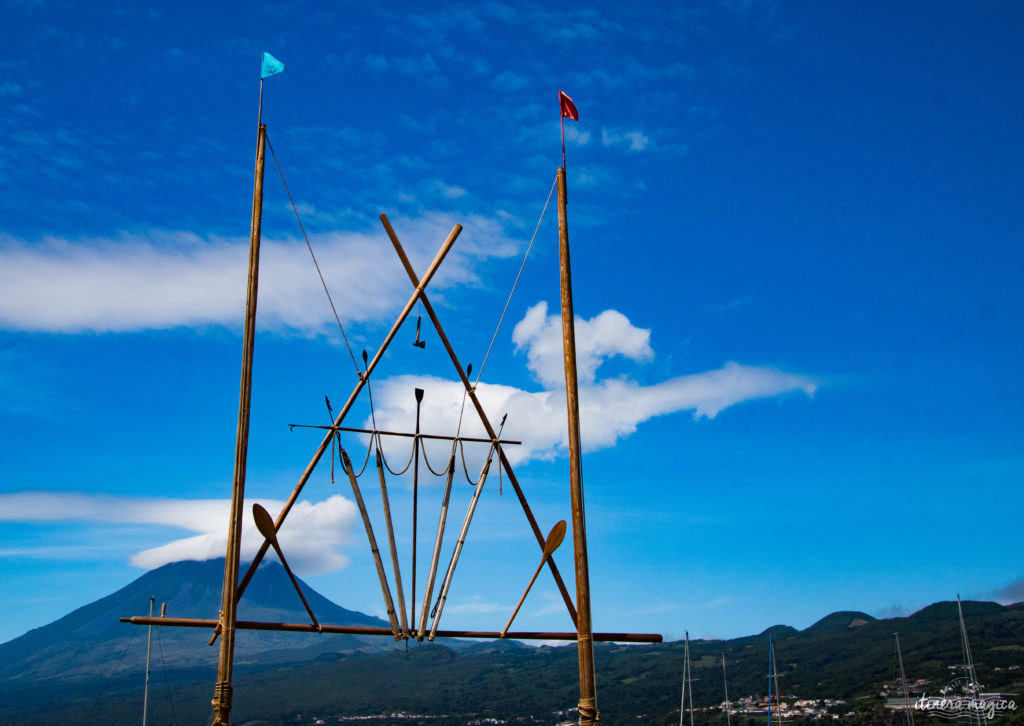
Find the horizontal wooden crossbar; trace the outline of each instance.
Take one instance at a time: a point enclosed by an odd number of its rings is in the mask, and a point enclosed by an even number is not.
[[[321,625],[319,630],[310,623],[282,623],[251,621],[235,621],[236,628],[246,630],[308,632],[318,632],[338,634],[369,635],[394,637],[392,629],[382,627]],[[157,626],[215,628],[219,621],[215,619],[197,619],[137,616],[120,618],[120,622],[146,626],[151,625]],[[593,640],[603,642],[660,643],[663,639],[662,634],[612,633],[593,633]],[[578,636],[576,632],[510,632],[505,635],[505,639],[528,640],[553,640],[576,641]],[[437,630],[436,637],[445,637],[488,639],[499,639],[503,636],[500,631]]]
[[[290,428],[307,428],[358,433],[386,436],[391,436],[434,440],[455,441],[478,443],[488,443],[506,445],[519,445],[523,442],[516,440],[511,440],[471,437],[459,436],[451,436],[419,433],[401,432],[384,430],[322,425],[288,424]]]

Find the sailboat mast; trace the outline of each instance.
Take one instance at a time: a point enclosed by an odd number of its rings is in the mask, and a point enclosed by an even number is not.
[[[977,681],[964,619],[961,600],[958,593],[957,598],[958,613],[962,639],[962,644],[967,668],[970,681],[970,686],[973,690],[972,698],[980,699],[980,686]],[[973,709],[977,724],[981,723],[982,718],[980,709]]]
[[[908,726],[914,726],[912,710],[911,711],[909,695],[900,644],[898,631],[895,635],[897,653],[905,704]]]
[[[152,624],[148,628],[146,666],[145,679],[142,726],[146,726],[147,722],[148,702],[148,694],[150,675],[151,653],[152,631]],[[155,596],[150,596],[149,617],[152,619]]]
[[[781,708],[781,700],[779,688],[772,633],[770,631],[769,636],[769,670],[768,679],[769,683],[768,696],[768,726],[771,726],[772,720],[772,708],[773,688],[774,686],[774,694],[778,707],[776,710],[778,723],[781,725],[782,721]]]
[[[251,227],[247,293],[243,339],[243,349],[233,485],[220,615],[221,635],[217,680],[213,701],[213,726],[229,726],[232,701],[232,679],[240,553],[249,426],[255,326],[257,300],[266,135],[266,126],[259,123]]]
[[[685,631],[684,659],[682,689],[680,712],[680,726],[684,725],[685,706],[687,701],[687,695],[689,695],[690,711],[690,720],[691,726],[693,726],[692,674],[690,667],[689,642],[688,631]]]
[[[599,716],[596,700],[596,690],[590,598],[588,554],[586,536],[584,498],[582,483],[578,384],[567,216],[566,170],[564,166],[557,170],[557,181],[559,208],[559,244],[562,330],[566,386],[570,467],[571,503],[577,599],[577,633],[580,691],[578,710],[581,725],[586,726],[597,723]]]
[[[768,690],[768,726],[771,726],[771,719],[772,711],[771,713],[772,693],[772,668],[771,666],[774,660],[773,655],[773,646],[772,635],[770,632],[769,637],[769,659]]]
[[[692,668],[690,664],[689,651],[689,643],[688,632],[686,632],[686,644],[687,666],[688,683],[687,687],[689,700],[690,718],[690,726],[694,726],[694,713],[693,715],[694,704],[692,692],[692,683],[693,679],[692,674]]]
[[[725,718],[725,726],[730,726],[730,716],[729,709],[730,707],[728,695],[726,665],[726,659],[724,651],[722,657],[723,679],[725,700],[724,704]]]

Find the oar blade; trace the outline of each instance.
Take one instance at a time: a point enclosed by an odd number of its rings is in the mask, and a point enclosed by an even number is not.
[[[276,542],[276,529],[273,518],[270,515],[260,504],[254,502],[252,511],[257,529],[264,538],[272,543]]]
[[[544,557],[548,557],[556,551],[563,541],[566,533],[567,526],[565,520],[561,520],[553,526],[546,539],[543,549]]]

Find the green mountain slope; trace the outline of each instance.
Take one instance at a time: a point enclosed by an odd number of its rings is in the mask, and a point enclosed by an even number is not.
[[[468,723],[485,718],[531,718],[540,723],[557,723],[576,703],[578,683],[575,645],[533,648],[510,642],[459,643],[457,650],[438,644],[410,645],[408,652],[384,638],[368,642],[349,636],[270,634],[272,639],[240,638],[233,723],[268,724],[338,722],[339,717],[397,713],[448,715],[417,722],[444,725]],[[132,634],[146,629],[116,623],[118,615],[144,613],[151,589],[165,576],[170,615],[206,609],[219,589],[220,563],[208,564],[209,573],[192,563],[148,574],[160,577],[122,590],[45,627],[1,646],[0,721],[13,724],[137,724],[141,708],[141,674],[115,660]],[[924,688],[933,694],[959,673],[951,669],[963,661],[956,603],[938,603],[905,618],[878,620],[856,611],[835,612],[802,631],[786,626],[771,627],[783,694],[802,697],[843,699],[861,714],[854,723],[892,723],[893,714],[882,711],[881,686],[897,672],[893,633],[899,631],[908,678],[932,681]],[[676,642],[648,646],[597,643],[595,652],[602,723],[677,723],[683,644]],[[158,628],[162,649],[155,658],[150,705],[153,723],[202,723],[208,721],[216,652],[205,645],[209,632]],[[979,678],[988,689],[1024,693],[1024,604],[1006,607],[994,603],[964,602],[964,611]],[[728,641],[691,641],[694,701],[701,707],[717,707],[722,700],[721,654],[726,654],[731,699],[766,693],[768,665],[768,631]],[[303,611],[283,572],[270,571],[264,584],[250,592],[253,604],[266,619],[302,621]],[[312,606],[325,621],[382,624],[380,620],[342,609],[306,588]],[[144,637],[135,636],[130,662],[139,665],[145,653]],[[700,714],[707,723],[722,723],[720,710]],[[410,723],[407,719],[384,718],[374,723]],[[1022,720],[1008,716],[1000,723],[1012,724]]]

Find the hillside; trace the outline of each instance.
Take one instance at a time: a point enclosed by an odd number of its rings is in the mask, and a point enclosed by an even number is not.
[[[575,704],[577,686],[575,645],[533,648],[509,642],[410,645],[408,652],[386,639],[308,635],[243,633],[239,640],[235,700],[236,723],[311,723],[318,718],[403,712],[450,715],[430,724],[465,723],[485,715],[497,717],[532,716],[544,724]],[[146,629],[117,623],[119,615],[145,613],[150,592],[168,603],[169,615],[209,617],[219,597],[220,562],[173,564],[147,574],[124,589],[0,647],[0,721],[15,724],[138,723]],[[895,676],[894,631],[900,632],[908,679],[929,678],[934,692],[950,681],[962,659],[956,603],[937,603],[905,618],[877,620],[862,612],[845,611],[829,615],[802,631],[783,625],[771,627],[783,694],[811,698],[841,698],[866,715],[866,724],[881,713],[880,687]],[[596,656],[601,723],[677,723],[682,642],[648,646],[596,644]],[[154,723],[196,723],[208,720],[216,651],[206,647],[209,631],[155,629],[151,706]],[[1024,693],[1024,606],[965,601],[964,610],[980,681],[991,689]],[[727,657],[731,698],[765,693],[768,653],[766,632],[726,641],[691,640],[695,703],[715,707],[722,701],[721,654]],[[245,618],[302,621],[304,613],[281,568],[271,564],[253,581]],[[312,608],[328,622],[383,625],[380,620],[339,607],[305,586]],[[720,715],[707,714],[711,723],[720,723]]]

